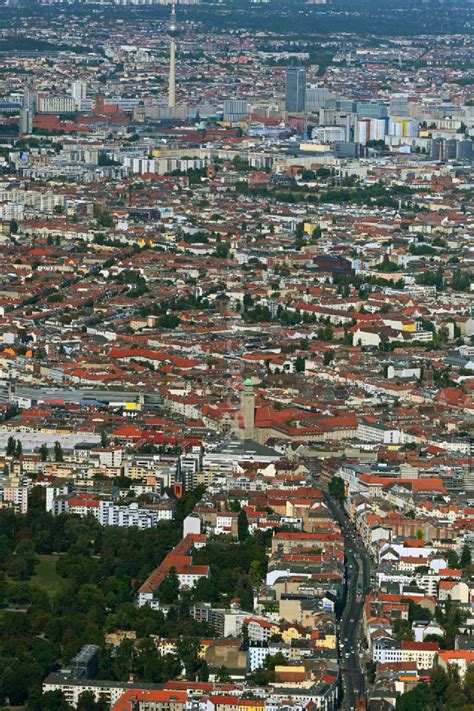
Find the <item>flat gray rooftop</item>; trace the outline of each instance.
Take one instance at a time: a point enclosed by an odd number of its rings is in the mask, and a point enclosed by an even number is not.
[[[89,432],[77,432],[70,434],[65,434],[59,433],[53,430],[47,431],[48,430],[29,432],[18,431],[13,428],[0,427],[0,449],[6,448],[9,437],[13,437],[17,440],[21,441],[22,447],[24,452],[33,451],[39,448],[42,444],[46,444],[50,448],[54,447],[54,442],[59,441],[63,449],[67,450],[72,449],[78,444],[82,443],[99,444],[101,439],[100,435]]]

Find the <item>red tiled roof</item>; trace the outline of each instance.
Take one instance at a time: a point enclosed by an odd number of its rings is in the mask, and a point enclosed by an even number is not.
[[[413,651],[437,651],[439,648],[439,642],[415,642],[407,640],[404,640],[401,642],[402,650]]]
[[[111,711],[134,711],[138,702],[153,702],[157,703],[168,704],[173,701],[184,704],[187,699],[187,695],[185,691],[167,690],[152,690],[140,689],[137,683],[138,688],[127,690],[119,700],[114,705]]]

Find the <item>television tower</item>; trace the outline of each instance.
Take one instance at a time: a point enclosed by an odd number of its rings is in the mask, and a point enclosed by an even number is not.
[[[175,0],[171,0],[171,16],[168,28],[168,34],[170,38],[170,51],[169,74],[168,99],[168,108],[175,108],[175,62],[176,44],[175,40],[179,33],[176,19]]]

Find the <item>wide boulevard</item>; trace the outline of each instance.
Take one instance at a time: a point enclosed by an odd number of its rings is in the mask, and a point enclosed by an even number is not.
[[[345,549],[346,577],[346,589],[345,602],[339,622],[339,650],[343,684],[343,695],[341,707],[345,709],[355,709],[356,698],[365,694],[365,669],[361,668],[361,641],[359,636],[363,607],[364,595],[368,593],[370,588],[370,561],[366,550],[358,535],[339,504],[333,499],[327,496],[327,503],[335,518],[340,525],[344,539]]]

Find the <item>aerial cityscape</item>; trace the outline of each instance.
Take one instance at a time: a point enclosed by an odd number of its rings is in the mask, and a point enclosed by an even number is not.
[[[470,0],[0,0],[0,711],[474,711],[474,15]]]

